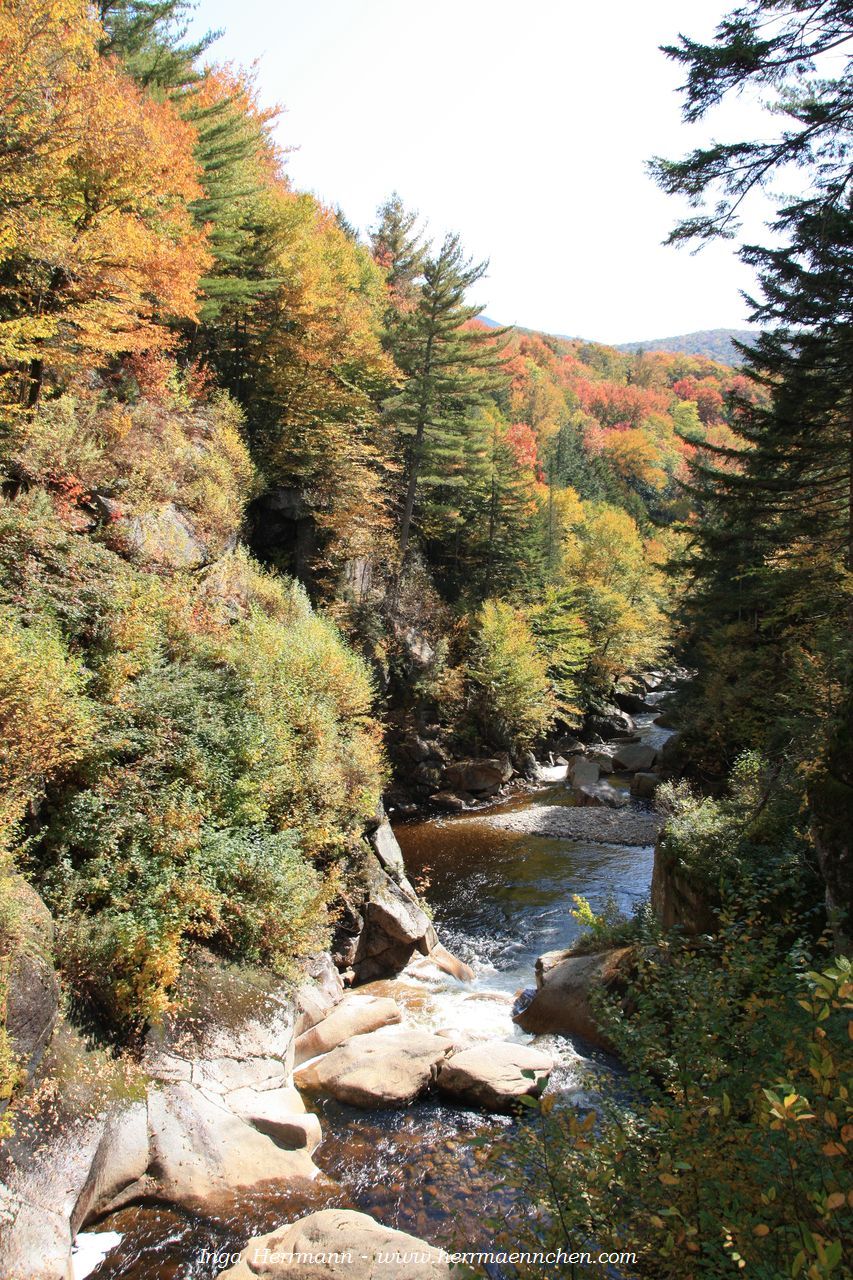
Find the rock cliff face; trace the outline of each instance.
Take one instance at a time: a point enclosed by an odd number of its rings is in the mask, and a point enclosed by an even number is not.
[[[662,926],[667,929],[677,928],[688,934],[713,933],[717,926],[715,902],[707,884],[699,885],[692,882],[687,872],[666,855],[662,843],[659,839],[655,848],[651,890],[651,902],[654,913]]]
[[[4,892],[9,895],[16,920],[14,941],[6,963],[6,1030],[23,1084],[31,1080],[40,1063],[54,1029],[58,1015],[59,987],[54,970],[52,956],[54,928],[50,914],[37,894],[20,876],[10,876],[4,883]],[[0,1114],[7,1104],[7,1099],[0,1099]]]
[[[177,997],[180,1009],[149,1035],[140,1071],[131,1089],[83,1090],[80,1082],[103,1069],[67,1029],[61,1028],[59,1045],[52,1046],[51,1081],[44,1104],[16,1120],[15,1131],[0,1153],[0,1274],[12,1280],[64,1280],[71,1275],[70,1255],[73,1238],[88,1222],[134,1202],[161,1201],[204,1215],[224,1212],[241,1194],[277,1184],[298,1188],[322,1177],[311,1157],[320,1139],[320,1127],[291,1083],[296,1026],[332,1007],[344,991],[329,960],[317,960],[317,974],[295,995],[267,975],[223,965],[201,951],[187,967]]]

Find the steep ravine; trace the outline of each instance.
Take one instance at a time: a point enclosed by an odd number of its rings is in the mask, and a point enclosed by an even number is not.
[[[424,887],[442,943],[474,970],[474,981],[462,983],[418,955],[398,977],[361,985],[358,991],[397,1001],[407,1025],[455,1034],[532,1042],[511,1020],[513,1001],[521,988],[530,986],[537,955],[570,945],[581,929],[569,912],[573,893],[584,895],[597,910],[611,897],[626,912],[650,891],[653,847],[537,833],[545,826],[559,831],[559,812],[577,813],[564,779],[565,765],[545,771],[542,788],[484,811],[402,825],[396,829],[409,876]],[[308,1103],[319,1115],[323,1137],[313,1159],[327,1178],[298,1194],[245,1196],[232,1212],[204,1218],[158,1204],[130,1206],[89,1230],[118,1232],[124,1237],[92,1274],[99,1280],[138,1280],[155,1273],[160,1277],[210,1277],[253,1236],[328,1204],[359,1209],[388,1224],[450,1249],[484,1246],[484,1214],[500,1208],[489,1173],[474,1157],[471,1138],[509,1133],[518,1122],[429,1095],[402,1109],[363,1110],[326,1099]],[[548,1088],[572,1093],[591,1060],[609,1069],[607,1056],[565,1036],[537,1037],[557,1061]],[[642,740],[659,747],[670,736],[649,711],[635,716]],[[612,809],[588,808],[591,829],[612,825]],[[642,801],[623,812],[626,826],[632,813],[648,828]],[[629,777],[613,774],[610,783],[626,790]]]

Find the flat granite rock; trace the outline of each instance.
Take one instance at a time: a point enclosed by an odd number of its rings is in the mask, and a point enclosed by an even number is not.
[[[295,1046],[295,1062],[297,1066],[316,1056],[329,1052],[356,1035],[368,1033],[387,1025],[399,1023],[401,1019],[400,1009],[392,999],[354,993],[346,995],[325,1018],[297,1038]]]
[[[549,1055],[523,1044],[507,1041],[489,1041],[454,1054],[439,1065],[436,1082],[440,1091],[453,1097],[496,1112],[511,1111],[523,1096],[539,1096],[545,1087],[554,1063]]]
[[[442,1251],[417,1238],[385,1226],[366,1214],[344,1209],[330,1209],[317,1212],[249,1242],[235,1265],[220,1274],[220,1280],[343,1280],[375,1280],[386,1275],[389,1280],[447,1280],[452,1273]]]
[[[433,1078],[436,1067],[451,1050],[451,1042],[446,1038],[415,1029],[391,1027],[353,1037],[350,1041],[297,1071],[294,1078],[297,1087],[311,1093],[324,1094],[351,1105],[367,1108],[405,1106],[426,1090]]]

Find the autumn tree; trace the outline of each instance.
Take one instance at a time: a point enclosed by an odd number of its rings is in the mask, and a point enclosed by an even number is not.
[[[4,6],[0,19],[0,92],[5,124],[0,157],[0,358],[8,397],[32,406],[37,400],[46,376],[59,379],[123,353],[162,349],[170,341],[164,320],[196,316],[198,277],[208,263],[204,231],[195,227],[187,204],[200,193],[192,151],[194,135],[168,104],[155,102],[98,52],[99,29],[82,0],[38,0]]]

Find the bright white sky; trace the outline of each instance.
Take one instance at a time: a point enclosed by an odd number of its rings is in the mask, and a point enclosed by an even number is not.
[[[490,259],[490,270],[473,300],[500,322],[615,343],[718,327],[741,327],[748,311],[738,291],[752,286],[751,275],[738,263],[732,243],[707,247],[697,255],[660,245],[679,213],[678,203],[657,190],[643,167],[653,153],[676,157],[711,136],[748,138],[758,127],[759,108],[742,101],[727,105],[703,127],[684,127],[676,91],[682,74],[657,48],[681,31],[706,39],[730,4],[723,0],[601,0],[596,4],[573,0],[464,0],[199,0],[193,31],[222,27],[225,34],[208,56],[247,65],[259,60],[258,82],[263,102],[286,107],[278,130],[281,143],[296,147],[287,164],[294,185],[342,208],[349,221],[365,230],[383,199],[396,188],[407,205],[421,211],[435,237],[456,229],[473,257]],[[760,236],[760,220],[748,229]]]

